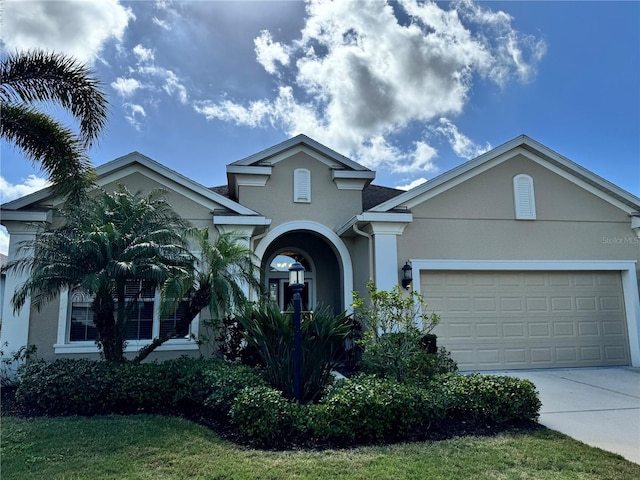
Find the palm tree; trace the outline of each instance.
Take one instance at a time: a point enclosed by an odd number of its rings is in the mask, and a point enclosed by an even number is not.
[[[182,301],[186,304],[172,331],[152,341],[150,345],[143,347],[133,361],[140,362],[156,348],[172,338],[184,334],[195,317],[203,310],[208,307],[212,318],[218,320],[230,314],[234,307],[244,304],[246,298],[242,286],[259,289],[255,254],[243,243],[246,239],[232,232],[220,234],[214,241],[210,242],[208,229],[193,230],[189,233],[197,240],[200,252],[196,259],[193,271],[186,269],[168,279],[162,288],[163,308],[164,313],[173,313]]]
[[[30,270],[30,277],[12,296],[14,310],[20,309],[30,295],[34,307],[39,310],[43,305],[52,300],[64,289],[80,288],[93,297],[92,303],[94,323],[98,334],[97,342],[105,359],[109,361],[124,361],[125,332],[129,313],[127,306],[132,304],[127,288],[135,281],[144,281],[147,288],[156,289],[172,276],[185,276],[192,267],[194,258],[188,251],[184,233],[188,226],[172,209],[165,197],[168,192],[158,189],[144,195],[131,193],[122,185],[112,194],[103,192],[78,204],[69,204],[59,211],[64,223],[56,227],[46,227],[36,239],[22,244],[20,248],[34,251],[32,255],[23,257],[7,265],[7,269]]]
[[[85,153],[94,143],[105,125],[108,104],[99,82],[88,68],[74,59],[64,55],[35,50],[8,55],[0,61],[0,136],[23,152],[27,158],[44,169],[52,182],[53,193],[61,195],[75,195],[84,191],[93,181],[93,172],[90,161]],[[76,133],[36,107],[43,104],[52,104],[60,106],[69,112],[79,123],[79,131]]]

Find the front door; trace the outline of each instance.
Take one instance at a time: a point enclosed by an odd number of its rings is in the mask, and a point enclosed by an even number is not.
[[[301,293],[302,309],[306,311],[312,311],[315,305],[315,270],[311,262],[306,255],[299,251],[291,249],[287,249],[276,254],[270,259],[268,271],[266,274],[268,285],[268,292],[269,300],[277,303],[282,311],[287,311],[291,309],[291,304],[293,295],[289,287],[289,268],[296,261],[300,262],[305,269],[305,287]]]

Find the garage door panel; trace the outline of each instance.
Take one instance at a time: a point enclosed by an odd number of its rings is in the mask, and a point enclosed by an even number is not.
[[[616,272],[421,272],[421,289],[431,309],[441,315],[442,321],[434,331],[439,338],[439,343],[449,349],[461,369],[535,368],[585,366],[629,365],[630,357],[620,274]]]

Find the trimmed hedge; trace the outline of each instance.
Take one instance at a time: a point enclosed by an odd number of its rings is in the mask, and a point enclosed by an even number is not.
[[[51,363],[42,361],[30,362],[22,370],[16,394],[16,408],[24,415],[90,415],[120,413],[185,413],[210,425],[231,425],[240,438],[256,446],[273,448],[297,445],[339,445],[368,443],[427,436],[435,429],[436,438],[446,427],[505,424],[537,419],[541,405],[534,386],[530,381],[505,376],[448,374],[435,377],[431,383],[411,384],[365,374],[339,381],[327,390],[318,404],[300,405],[284,397],[281,391],[268,386],[257,370],[240,364],[219,360],[181,358],[159,364],[117,364],[84,360],[61,359]]]
[[[449,401],[448,410],[448,417],[454,419],[464,419],[468,421],[491,421],[499,424],[523,420],[534,420],[538,418],[540,409],[542,405],[538,397],[534,384],[528,380],[513,377],[484,374],[456,375],[449,375],[440,376],[440,385]]]
[[[254,445],[272,447],[295,443],[328,444],[359,444],[401,439],[417,435],[424,436],[432,425],[450,425],[457,422],[469,426],[473,425],[500,424],[537,419],[541,404],[532,382],[509,377],[496,377],[489,375],[461,375],[447,374],[425,387],[367,375],[360,375],[335,385],[318,404],[300,405],[284,398],[280,391],[267,387],[249,388],[242,391],[231,408],[231,418],[243,438]]]
[[[118,364],[80,359],[61,359],[53,362],[37,361],[28,363],[20,372],[20,379],[16,393],[16,409],[24,415],[64,416],[69,415],[127,414],[143,412],[164,413],[183,411],[193,414],[209,415],[219,413],[226,415],[232,400],[245,385],[265,384],[257,371],[245,366],[224,361],[184,358],[160,363],[135,364],[131,363]]]

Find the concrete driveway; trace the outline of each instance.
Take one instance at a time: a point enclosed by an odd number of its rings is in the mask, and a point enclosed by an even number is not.
[[[622,455],[629,460],[640,464],[640,368],[626,367],[605,367],[603,368],[583,368],[511,371],[499,373],[530,380],[535,384],[540,394],[542,405],[539,423],[551,429],[556,430],[589,445]]]

